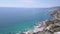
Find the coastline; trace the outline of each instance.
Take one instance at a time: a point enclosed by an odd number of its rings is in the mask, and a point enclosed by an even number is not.
[[[31,30],[29,30],[25,32],[17,33],[20,34],[60,34],[60,10],[55,8],[56,9],[51,11],[54,11],[49,15],[53,16],[53,19],[49,20],[47,20],[37,23],[39,24],[34,25],[33,29]]]

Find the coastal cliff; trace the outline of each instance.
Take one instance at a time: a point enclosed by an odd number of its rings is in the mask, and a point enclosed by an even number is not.
[[[51,11],[50,16],[54,18],[50,20],[46,20],[42,22],[38,22],[40,23],[36,25],[33,26],[35,27],[31,30],[25,31],[27,32],[17,33],[18,34],[60,34],[60,8],[58,7],[54,7]]]

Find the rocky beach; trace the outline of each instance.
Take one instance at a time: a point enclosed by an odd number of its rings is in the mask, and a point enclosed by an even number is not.
[[[35,27],[31,30],[29,30],[25,32],[17,33],[18,34],[60,34],[60,8],[56,7],[55,7],[49,12],[51,13],[49,15],[54,18],[50,20],[46,20],[42,22],[40,22],[36,25],[33,26]]]

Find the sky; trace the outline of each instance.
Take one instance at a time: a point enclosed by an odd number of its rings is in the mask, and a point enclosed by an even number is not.
[[[44,8],[49,7],[60,6],[60,0],[0,0],[0,7],[18,7],[31,8]]]

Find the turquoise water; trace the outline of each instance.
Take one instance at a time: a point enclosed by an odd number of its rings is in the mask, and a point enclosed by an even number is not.
[[[47,19],[50,19],[52,17],[48,16],[49,9],[45,8],[0,8],[0,34],[12,34],[10,33],[14,34],[18,33],[16,32],[22,31],[22,32],[33,28],[34,24],[38,23],[39,21],[43,21]]]

